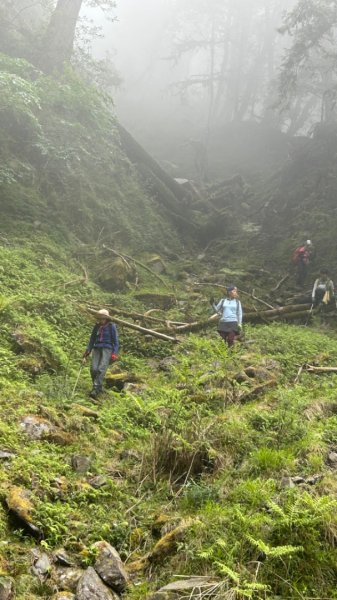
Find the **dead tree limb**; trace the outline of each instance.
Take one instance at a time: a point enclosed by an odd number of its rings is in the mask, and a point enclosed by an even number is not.
[[[289,277],[290,275],[288,272],[286,275],[282,277],[280,281],[277,283],[275,287],[270,290],[272,292],[276,292]]]
[[[265,306],[266,306],[270,309],[273,309],[276,308],[263,300],[259,298],[255,295],[255,289],[253,289],[251,295],[252,298]]]
[[[107,317],[107,320],[113,321],[116,323],[128,328],[133,329],[142,333],[156,337],[165,341],[170,341],[177,344],[178,340],[175,337],[169,336],[161,332],[160,332],[142,327],[121,319],[114,317]],[[87,311],[94,316],[101,317],[97,310],[94,310],[87,308]]]
[[[112,315],[119,315],[145,322],[152,322],[164,325],[168,323],[172,326],[180,326],[189,325],[185,322],[173,321],[167,319],[155,317],[152,316],[147,313],[144,314],[132,311],[129,311],[115,308],[113,305],[107,304],[103,304],[99,307],[107,308]],[[87,305],[87,308],[97,312],[99,310],[97,306]]]
[[[337,367],[322,367],[310,365],[308,365],[307,364],[306,369],[308,372],[319,373],[337,373]]]

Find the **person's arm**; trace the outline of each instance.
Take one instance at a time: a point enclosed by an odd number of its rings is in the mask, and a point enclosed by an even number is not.
[[[84,353],[84,357],[88,357],[91,352],[93,348],[94,344],[96,340],[97,334],[97,325],[95,325],[92,331],[89,341],[88,345],[85,352]]]
[[[220,313],[222,311],[224,303],[224,299],[221,299],[218,304],[215,304],[214,302],[213,306],[214,310],[218,313]]]
[[[239,300],[238,303],[237,312],[238,324],[240,328],[242,325],[243,314],[241,302]]]
[[[313,302],[315,298],[315,294],[318,283],[319,280],[317,278],[314,283],[314,284],[312,292],[312,300]]]
[[[111,328],[112,348],[112,354],[117,356],[119,348],[119,340],[118,335],[117,328],[115,324],[111,323]]]
[[[333,296],[334,294],[334,284],[332,280],[329,280],[329,288],[332,294]]]

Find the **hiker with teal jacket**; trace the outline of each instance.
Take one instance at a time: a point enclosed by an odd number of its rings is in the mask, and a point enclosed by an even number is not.
[[[93,384],[93,388],[90,394],[90,398],[96,398],[102,391],[104,378],[110,362],[118,359],[118,351],[119,345],[117,329],[115,324],[111,322],[109,313],[107,309],[102,309],[97,312],[98,321],[93,328],[87,348],[83,355],[85,361],[92,351],[92,359],[90,371]]]
[[[229,348],[233,346],[236,339],[240,336],[242,327],[242,318],[243,316],[241,303],[238,297],[238,291],[236,286],[232,285],[232,286],[227,287],[227,296],[221,299],[217,305],[214,302],[212,298],[211,303],[216,312],[220,315],[220,320],[218,326],[218,333],[225,341]]]

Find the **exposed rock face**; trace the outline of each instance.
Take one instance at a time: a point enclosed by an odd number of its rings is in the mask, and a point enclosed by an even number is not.
[[[104,541],[99,541],[93,545],[97,552],[97,557],[94,568],[104,582],[116,592],[121,593],[125,591],[128,581],[128,576],[125,570],[121,559],[116,549],[114,548],[108,543]]]
[[[15,592],[14,583],[13,579],[9,577],[0,577],[0,600],[12,600],[14,597]]]
[[[119,600],[119,597],[114,592],[109,590],[104,584],[93,568],[89,567],[85,572],[81,578],[78,584],[76,594],[76,600]]]

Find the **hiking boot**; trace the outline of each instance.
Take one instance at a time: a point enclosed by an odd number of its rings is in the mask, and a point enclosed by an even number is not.
[[[90,398],[95,399],[97,398],[99,392],[97,390],[93,389],[90,393],[89,396]]]

